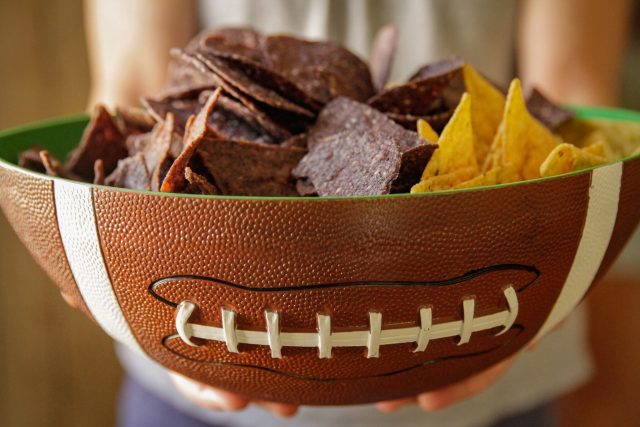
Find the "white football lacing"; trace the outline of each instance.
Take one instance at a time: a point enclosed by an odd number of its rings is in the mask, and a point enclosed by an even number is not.
[[[519,305],[516,291],[512,285],[502,289],[508,308],[500,312],[478,317],[474,316],[476,299],[468,298],[462,301],[462,319],[443,323],[432,324],[432,309],[428,307],[419,309],[420,321],[419,326],[400,328],[382,329],[382,314],[374,311],[369,313],[369,330],[362,330],[331,332],[331,316],[317,313],[317,332],[282,332],[279,313],[275,311],[265,310],[266,331],[244,330],[236,328],[237,313],[232,310],[222,307],[222,327],[189,323],[189,319],[197,307],[192,301],[185,300],[178,305],[175,324],[179,337],[189,346],[198,346],[190,338],[196,338],[224,342],[231,353],[239,353],[238,344],[248,344],[270,346],[272,358],[282,358],[282,347],[318,347],[320,358],[331,358],[332,348],[339,347],[367,347],[367,358],[379,357],[379,346],[407,343],[416,343],[415,353],[425,351],[430,340],[454,337],[459,337],[458,345],[469,343],[472,333],[502,327],[496,336],[504,334],[513,326],[518,314]]]

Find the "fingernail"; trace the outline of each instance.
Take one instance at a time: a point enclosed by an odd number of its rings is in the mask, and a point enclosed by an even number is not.
[[[376,405],[377,409],[381,412],[388,413],[394,412],[397,408],[398,407],[383,405]]]
[[[66,303],[70,306],[74,308],[78,308],[76,300],[66,293],[64,292],[60,292],[62,297]]]
[[[437,410],[439,406],[437,400],[433,399],[432,396],[428,395],[424,394],[426,395],[422,395],[418,396],[418,403],[421,408],[422,409],[426,411],[432,411]]]
[[[228,400],[223,398],[220,394],[213,390],[208,388],[201,388],[197,393],[199,398],[214,405],[219,407],[224,410],[232,410],[233,408],[229,404]]]

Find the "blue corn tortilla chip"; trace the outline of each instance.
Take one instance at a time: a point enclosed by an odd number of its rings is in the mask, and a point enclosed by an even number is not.
[[[320,196],[343,196],[388,194],[393,190],[406,191],[409,182],[419,176],[434,150],[434,146],[419,138],[416,132],[409,131],[396,124],[382,113],[364,104],[345,98],[338,98],[327,105],[321,114],[316,124],[310,131],[308,137],[308,153],[301,161],[292,173],[297,178],[303,180],[302,189],[307,190],[310,184]]]
[[[375,37],[372,50],[370,64],[373,84],[376,92],[378,93],[384,90],[390,76],[397,48],[398,38],[398,28],[394,25],[387,25],[379,29]]]
[[[420,117],[427,116],[455,109],[464,91],[464,85],[462,73],[463,62],[456,59],[442,61],[433,65],[424,67],[407,83],[386,89],[368,101],[369,105],[381,111],[398,115],[408,115]]]
[[[275,91],[265,86],[259,81],[255,80],[255,75],[251,76],[246,74],[247,65],[227,58],[205,53],[197,54],[197,58],[201,61],[215,74],[226,83],[245,96],[253,99],[258,102],[268,105],[273,108],[290,112],[305,117],[311,118],[315,116],[313,112],[287,99]]]
[[[361,101],[365,101],[375,93],[369,69],[367,64],[347,49],[337,43],[329,42],[312,42],[285,35],[267,36],[264,42],[264,50],[272,70],[290,80],[301,89],[312,99],[321,104],[325,104],[335,98],[342,96]]]
[[[199,146],[210,131],[208,125],[208,121],[218,101],[222,91],[219,87],[209,98],[203,107],[196,116],[192,116],[188,119],[184,135],[184,147],[182,152],[178,158],[174,161],[167,173],[160,187],[160,192],[181,192],[187,187],[188,183],[185,177],[185,170],[189,165]]]
[[[116,168],[118,161],[128,156],[128,152],[125,143],[125,139],[123,135],[109,113],[103,105],[96,105],[91,121],[84,132],[82,139],[79,145],[70,155],[68,160],[64,166],[64,173],[76,175],[89,182],[93,182],[94,178],[94,165],[96,160],[100,159],[103,161],[105,173],[109,174]]]
[[[387,113],[387,116],[400,125],[409,130],[416,130],[418,120],[422,119],[429,123],[429,124],[436,132],[440,133],[444,128],[453,114],[453,110],[449,111],[439,112],[424,116],[416,116],[408,114],[403,114]]]
[[[205,138],[199,146],[196,153],[203,167],[212,178],[212,181],[221,194],[230,195],[261,196],[298,196],[295,179],[291,175],[293,169],[299,162],[305,154],[305,150],[297,147],[286,147],[275,145],[258,144],[253,142],[225,140]]]
[[[551,101],[535,88],[533,88],[527,96],[526,99],[526,105],[529,112],[551,131],[557,131],[560,126],[569,121],[575,116],[572,112],[559,106]]]
[[[119,160],[116,168],[104,181],[105,185],[109,186],[141,190],[151,190],[151,177],[148,169],[145,163],[144,156],[140,153],[134,156]]]

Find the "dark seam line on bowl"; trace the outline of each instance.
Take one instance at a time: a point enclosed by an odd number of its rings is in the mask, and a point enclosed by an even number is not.
[[[200,280],[224,285],[251,292],[260,292],[305,291],[319,289],[325,289],[341,287],[350,287],[373,286],[388,287],[392,286],[405,287],[419,286],[438,287],[458,284],[486,274],[498,271],[517,270],[531,272],[536,276],[517,291],[521,292],[538,279],[541,275],[540,271],[535,267],[521,264],[500,264],[498,265],[472,270],[460,276],[450,279],[438,281],[400,281],[396,282],[392,281],[361,281],[337,283],[313,284],[285,287],[272,287],[254,288],[219,279],[209,277],[193,275],[177,275],[159,279],[151,283],[148,288],[148,292],[155,298],[161,302],[176,308],[178,304],[168,300],[160,295],[156,292],[157,288],[166,283],[177,280]]]

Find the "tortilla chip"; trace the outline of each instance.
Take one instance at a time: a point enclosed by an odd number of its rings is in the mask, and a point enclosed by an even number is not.
[[[151,177],[148,169],[145,163],[144,156],[140,153],[134,156],[119,160],[116,168],[105,180],[105,185],[109,186],[141,190],[150,190]]]
[[[262,85],[257,81],[253,79],[244,72],[245,64],[239,64],[232,60],[210,54],[203,53],[196,55],[210,70],[235,89],[246,96],[268,105],[274,108],[291,112],[303,116],[312,117],[316,116],[313,112],[288,100],[277,92],[269,88]]]
[[[45,150],[39,152],[40,158],[45,169],[47,175],[55,177],[61,176],[61,170],[62,168],[60,163],[55,157],[51,156],[49,152]]]
[[[585,150],[568,143],[562,143],[557,146],[550,152],[548,156],[540,166],[540,176],[545,177],[557,175],[592,167],[606,162],[606,158],[591,153]]]
[[[457,189],[478,187],[485,186],[489,186],[514,182],[519,181],[519,176],[512,164],[506,164],[508,165],[499,166],[488,171],[474,178],[456,185],[454,188]]]
[[[116,109],[116,122],[122,134],[126,136],[137,134],[146,133],[152,130],[156,122],[153,116],[145,110],[140,108],[124,107],[118,106]]]
[[[411,193],[421,193],[445,190],[453,188],[460,184],[469,180],[477,174],[477,170],[473,166],[468,166],[456,170],[452,172],[427,178],[414,185],[411,189]]]
[[[443,131],[438,141],[438,148],[427,165],[422,176],[422,181],[436,176],[452,174],[459,170],[469,170],[473,171],[472,177],[480,173],[476,158],[475,151],[475,138],[471,121],[471,99],[469,95],[465,93],[462,98],[453,116]],[[465,176],[465,180],[470,178]]]
[[[410,81],[404,84],[388,88],[368,101],[369,105],[381,111],[401,115],[425,116],[448,111],[456,107],[447,105],[445,101],[445,91],[453,89],[457,94],[455,102],[459,101],[464,89],[461,84],[456,86],[456,81],[461,83],[462,69],[458,66],[462,63],[457,62],[458,68],[443,69],[441,74],[437,74]]]
[[[127,149],[129,156],[134,156],[135,154],[142,153],[146,149],[147,145],[151,143],[152,139],[153,132],[144,133],[132,134],[127,137],[125,141],[125,145]]]
[[[614,159],[622,159],[634,153],[640,145],[640,123],[619,121],[597,120],[590,121],[604,136],[608,142]]]
[[[393,181],[390,193],[394,194],[399,193],[404,193],[409,192],[412,186],[419,181],[422,174],[428,162],[438,147],[436,144],[422,143],[411,148],[406,148],[400,147],[402,152],[401,165],[398,177]]]
[[[44,174],[47,172],[43,164],[42,159],[40,156],[40,151],[43,151],[38,147],[33,147],[33,148],[23,151],[18,154],[18,165],[23,168],[36,172]]]
[[[201,34],[188,45],[185,51],[192,54],[212,55],[221,60],[234,69],[239,70],[251,81],[267,91],[272,91],[299,106],[317,113],[323,105],[315,101],[292,81],[285,76],[278,73],[271,68],[271,61],[263,48],[267,39],[257,31],[240,28],[226,28],[217,31]],[[247,96],[252,97],[252,92],[246,92]],[[237,98],[236,93],[230,92]]]
[[[343,96],[363,102],[370,98],[375,93],[368,65],[345,47],[333,42],[314,42],[283,35],[267,36],[263,48],[271,68],[275,72],[287,78],[307,94],[310,98],[323,105],[335,98]]]
[[[607,148],[607,144],[605,140],[597,140],[582,149],[585,153],[599,157],[601,157],[608,160],[612,160],[608,152]]]
[[[417,123],[417,127],[418,135],[423,139],[428,141],[432,143],[437,143],[439,137],[437,133],[433,129],[427,121],[420,119]]]
[[[145,97],[141,98],[141,103],[154,118],[159,123],[163,122],[167,114],[170,113],[174,116],[175,124],[177,132],[181,134],[184,133],[187,121],[190,117],[197,114],[201,107],[199,99],[200,89],[196,90],[183,92],[183,91],[168,94],[158,99],[153,99]]]
[[[116,167],[119,160],[127,157],[128,153],[125,143],[125,139],[105,107],[101,105],[97,105],[94,110],[94,113],[89,124],[85,130],[79,145],[70,155],[68,160],[64,167],[65,173],[69,172],[82,178],[92,183],[94,179],[94,165],[96,160],[102,159],[104,163],[105,174],[110,174]]]
[[[463,68],[463,72],[466,89],[471,98],[471,114],[473,129],[476,136],[476,157],[478,164],[483,164],[493,142],[502,119],[505,106],[505,96],[494,86],[472,67],[466,63]]]
[[[464,61],[456,57],[450,57],[434,62],[432,62],[421,67],[409,78],[409,81],[415,81],[444,75],[461,70],[464,65]],[[459,99],[455,101],[457,106]]]
[[[338,98],[327,105],[320,115],[316,124],[309,133],[308,140],[309,152],[294,170],[294,174],[297,178],[308,179],[320,195],[363,195],[388,194],[400,173],[404,154],[419,146],[428,144],[420,139],[416,133],[404,129],[389,119],[382,113],[358,102],[345,98]],[[419,149],[413,153],[430,156],[434,147]],[[412,155],[406,155],[405,160],[409,160]]]
[[[210,97],[197,116],[193,116],[189,118],[184,136],[184,149],[180,155],[171,166],[164,179],[160,188],[160,192],[179,192],[183,190],[187,187],[188,183],[185,177],[185,170],[189,165],[189,163],[207,134],[209,128],[207,123],[210,115],[211,115],[221,94],[221,90],[219,87]]]
[[[386,115],[398,124],[409,130],[415,130],[417,127],[417,122],[420,120],[424,120],[437,132],[441,132],[448,122],[453,114],[453,108],[451,111],[447,111],[424,116],[407,115],[391,113],[386,113]]]
[[[559,143],[559,139],[533,117],[529,114],[522,96],[521,85],[519,79],[513,79],[507,97],[507,101],[502,121],[493,145],[494,155],[493,167],[510,164],[515,168],[521,179],[532,179],[540,177],[540,166],[550,153]]]
[[[151,182],[150,186],[152,191],[160,191],[160,187],[173,162],[172,149],[176,139],[174,114],[168,113],[163,123],[157,125],[152,137],[152,143],[148,144],[143,152],[146,164],[151,176]]]
[[[265,37],[257,31],[251,28],[235,27],[227,27],[212,31],[208,30],[201,33],[192,40],[185,49],[190,52],[197,52],[208,51],[217,55],[232,58],[238,58],[247,59],[261,63],[265,61],[265,55],[261,48],[264,42]]]
[[[588,121],[576,118],[572,118],[558,126],[554,133],[558,134],[563,141],[570,143],[579,147],[586,146],[583,142],[593,132],[597,130],[597,128],[595,124]]]
[[[296,147],[307,151],[307,147],[308,143],[307,141],[308,135],[305,133],[299,134],[291,137],[286,140],[279,145],[286,148]]]
[[[185,170],[185,178],[189,183],[185,189],[185,193],[191,194],[212,195],[220,194],[219,190],[204,176],[199,174],[195,172],[188,166]]]
[[[318,195],[316,190],[312,183],[307,179],[298,179],[296,183],[296,189],[299,195],[303,197],[316,196]]]
[[[209,125],[215,132],[228,139],[250,141],[264,143],[276,143],[291,137],[291,132],[276,123],[263,112],[252,109],[229,97],[221,95],[218,102],[217,106],[209,120]],[[211,92],[202,92],[201,97],[206,95],[207,99]]]
[[[260,196],[297,196],[295,181],[291,175],[293,168],[297,165],[306,152],[299,148],[290,148],[273,145],[259,144],[246,141],[234,141],[205,138],[197,149],[197,154],[203,167],[213,179],[220,194],[231,195]]]
[[[371,56],[370,65],[373,85],[376,92],[382,91],[385,87],[390,75],[398,42],[398,28],[394,25],[386,25],[379,30],[375,36]]]
[[[570,111],[560,107],[552,102],[539,91],[535,88],[533,88],[526,98],[526,105],[531,115],[537,119],[550,130],[554,132],[558,129],[558,127],[572,119],[575,115]]]
[[[105,179],[104,164],[102,160],[98,159],[94,164],[94,179],[93,183],[96,185],[105,185]]]
[[[272,90],[307,110],[314,112],[314,117],[322,108],[324,105],[315,100],[288,78],[261,64],[243,61],[236,59],[230,61],[237,61],[242,68],[245,74],[252,79],[268,89]]]

